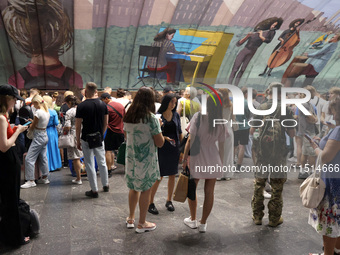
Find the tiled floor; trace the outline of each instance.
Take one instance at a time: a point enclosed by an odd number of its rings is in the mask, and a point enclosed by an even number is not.
[[[215,190],[215,200],[213,209],[208,221],[207,233],[201,234],[196,230],[190,229],[183,224],[183,219],[189,216],[189,211],[187,203],[174,202],[175,212],[168,212],[165,207],[167,187],[167,178],[163,180],[156,195],[155,202],[160,214],[156,216],[148,213],[147,220],[157,223],[157,229],[153,232],[137,235],[133,229],[125,229],[125,219],[128,214],[128,190],[125,184],[122,165],[110,177],[110,193],[100,192],[98,200],[85,197],[84,192],[89,190],[89,184],[85,177],[82,185],[71,185],[72,178],[68,168],[50,174],[50,185],[38,185],[37,187],[21,191],[21,196],[40,214],[41,234],[30,243],[16,250],[0,249],[0,254],[29,254],[33,255],[76,254],[207,254],[243,254],[274,255],[278,254],[301,255],[310,252],[321,252],[322,243],[321,238],[307,223],[308,209],[302,207],[298,192],[302,181],[297,179],[297,173],[289,173],[289,179],[283,188],[284,206],[283,213],[284,223],[276,228],[267,227],[268,219],[267,213],[261,226],[257,226],[252,223],[250,202],[253,190],[253,181],[251,174],[236,174],[234,180],[217,182]],[[203,180],[198,185],[198,218],[201,214],[203,197]],[[246,164],[251,165],[250,159],[245,159]]]

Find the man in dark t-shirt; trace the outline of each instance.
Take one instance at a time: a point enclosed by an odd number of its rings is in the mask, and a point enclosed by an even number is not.
[[[106,163],[103,136],[108,124],[108,111],[106,106],[102,101],[95,97],[97,90],[97,85],[92,82],[87,82],[85,92],[86,100],[77,106],[76,116],[76,129],[77,147],[79,150],[83,150],[87,174],[90,184],[92,190],[85,192],[85,195],[94,198],[98,198],[98,192],[97,179],[95,171],[95,166],[94,157],[95,155],[99,170],[104,192],[109,192],[108,179],[108,173]],[[87,140],[88,135],[97,133],[95,132],[99,132],[101,136],[101,145],[91,149]],[[83,126],[81,131],[82,124]]]

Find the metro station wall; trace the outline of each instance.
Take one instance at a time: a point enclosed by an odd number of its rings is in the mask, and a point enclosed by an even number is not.
[[[80,75],[84,84],[89,81],[93,81],[103,88],[107,86],[114,88],[122,87],[129,88],[136,82],[138,53],[139,45],[149,45],[153,42],[153,38],[162,26],[169,26],[179,29],[188,28],[211,31],[221,31],[234,34],[223,60],[216,81],[218,83],[227,83],[233,65],[237,55],[245,46],[236,47],[236,43],[249,32],[253,31],[256,24],[268,17],[282,17],[284,21],[271,43],[261,45],[247,67],[241,79],[240,86],[252,86],[262,91],[271,81],[279,81],[290,62],[272,70],[272,76],[263,78],[258,76],[263,70],[272,51],[278,42],[277,38],[294,18],[306,18],[314,15],[318,18],[300,32],[300,42],[294,49],[294,53],[291,59],[306,52],[313,52],[309,45],[331,28],[334,33],[338,32],[337,27],[331,24],[326,26],[325,22],[329,16],[323,18],[322,13],[302,4],[307,1],[284,0],[279,2],[286,3],[287,8],[278,8],[268,13],[260,12],[265,6],[267,11],[275,7],[276,1],[271,1],[268,8],[268,1],[262,0],[252,1],[248,0],[228,1],[221,1],[217,0],[207,1],[193,0],[198,5],[202,5],[201,12],[188,19],[179,19],[180,15],[185,16],[179,9],[181,5],[184,9],[190,2],[186,0],[172,1],[163,1],[139,0],[127,1],[133,5],[116,0],[97,1],[77,0],[72,1],[60,0],[68,15],[73,29],[73,46],[58,57],[65,66],[70,67]],[[2,15],[0,25],[0,83],[8,82],[9,77],[29,63],[31,58],[19,51],[8,34],[8,29],[4,24]],[[326,66],[314,81],[313,85],[322,91],[326,91],[328,87],[339,86],[340,71],[340,48],[339,46]],[[96,13],[96,7],[101,8],[105,2],[109,5],[106,8],[115,10],[123,6],[134,11],[128,15],[127,19],[115,19],[107,14],[106,18],[100,19],[100,14]],[[3,0],[0,4],[1,12],[5,9],[11,1]],[[305,77],[299,77],[294,86],[300,86]],[[256,2],[257,9],[251,8],[252,2]],[[248,14],[245,10],[247,4],[251,10]],[[162,5],[156,3],[167,4],[165,9]],[[203,19],[198,19],[199,15],[203,15]],[[340,9],[340,3],[336,6]],[[209,8],[204,8],[209,4]]]

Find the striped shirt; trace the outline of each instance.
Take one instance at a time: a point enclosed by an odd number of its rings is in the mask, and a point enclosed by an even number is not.
[[[154,42],[152,45],[152,46],[157,47],[161,47],[160,52],[158,58],[157,68],[159,68],[163,67],[167,65],[166,54],[168,52],[177,53],[181,53],[177,51],[176,50],[174,44],[170,41],[166,39],[162,39],[164,40],[154,41]],[[151,68],[155,68],[156,64],[156,58],[154,57],[150,57],[147,62],[147,66],[150,66]]]

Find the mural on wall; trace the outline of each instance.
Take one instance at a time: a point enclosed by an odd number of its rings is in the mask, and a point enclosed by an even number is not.
[[[1,0],[0,5],[1,14],[0,29],[0,82],[12,84],[21,89],[35,87],[52,90],[82,88],[87,81],[95,81],[99,87],[130,88],[138,82],[138,53],[140,45],[152,45],[156,34],[169,26],[177,31],[171,40],[179,54],[167,54],[167,61],[175,61],[180,74],[175,82],[179,81],[181,87],[202,82],[209,84],[220,83],[228,83],[240,86],[251,86],[262,91],[271,81],[281,81],[287,86],[301,86],[311,83],[321,91],[326,91],[329,87],[336,86],[340,78],[340,71],[338,38],[340,19],[340,2],[336,0],[271,0],[136,0]],[[164,85],[167,78],[164,74]]]

